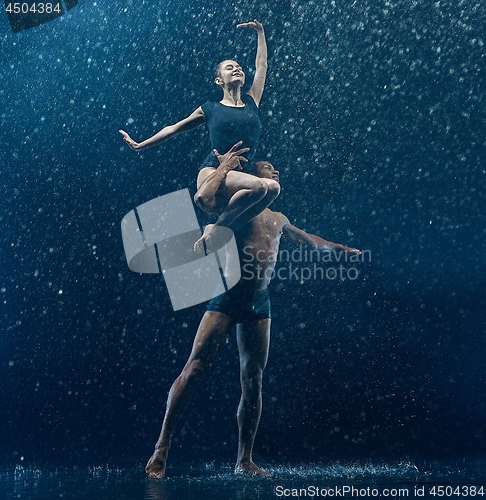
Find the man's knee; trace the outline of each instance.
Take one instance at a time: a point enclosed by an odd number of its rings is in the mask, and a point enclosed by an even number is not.
[[[192,359],[187,362],[181,374],[181,378],[185,379],[188,382],[193,383],[197,383],[201,378],[208,367],[208,365],[204,364],[198,359]]]
[[[258,365],[246,365],[241,368],[241,381],[244,388],[248,391],[252,393],[258,393],[261,391],[262,385],[263,368]]]

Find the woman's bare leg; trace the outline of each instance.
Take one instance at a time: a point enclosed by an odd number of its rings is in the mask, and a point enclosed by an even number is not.
[[[271,179],[255,178],[255,187],[249,190],[243,189],[237,190],[230,198],[226,207],[220,216],[216,225],[225,226],[235,231],[243,226],[260,213],[272,203],[280,193],[280,188],[279,183]],[[233,173],[239,177],[231,176],[226,183],[231,191],[240,179],[240,175],[246,175],[238,172],[229,172],[228,177]]]
[[[271,204],[280,193],[280,185],[276,180],[261,178],[241,172],[230,171],[220,184],[215,196],[218,200],[217,211],[219,218],[215,225],[207,226],[202,237],[197,243],[201,244],[203,240],[207,246],[217,226],[225,226],[235,231],[249,222]],[[204,182],[216,169],[208,167],[201,171],[198,180],[198,190]]]

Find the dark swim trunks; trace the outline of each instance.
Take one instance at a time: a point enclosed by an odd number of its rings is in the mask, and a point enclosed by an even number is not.
[[[212,149],[216,149],[220,154],[224,154],[239,141],[243,142],[241,148],[251,148],[248,152],[243,155],[250,161],[254,158],[259,140],[260,132],[262,127],[260,119],[258,115],[258,108],[251,96],[246,95],[242,97],[245,107],[232,107],[224,105],[218,102],[209,102],[202,105],[202,109],[204,113],[207,127],[209,132]],[[211,151],[200,168],[209,167],[218,167],[219,162],[215,154]],[[248,164],[242,162],[243,167]]]
[[[225,314],[235,320],[236,323],[244,323],[264,319],[271,318],[271,312],[270,299],[268,289],[252,293],[241,293],[241,290],[234,291],[233,288],[211,300],[206,311],[215,311]]]

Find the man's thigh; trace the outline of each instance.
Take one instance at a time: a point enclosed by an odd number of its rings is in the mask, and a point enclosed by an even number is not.
[[[210,363],[213,359],[220,343],[225,340],[228,334],[234,326],[234,321],[228,315],[214,311],[206,311],[202,318],[195,336],[190,357],[190,359],[198,359],[202,361]]]
[[[270,341],[270,334],[271,318],[267,318],[237,325],[237,340],[241,365],[250,365],[263,370],[267,364]]]

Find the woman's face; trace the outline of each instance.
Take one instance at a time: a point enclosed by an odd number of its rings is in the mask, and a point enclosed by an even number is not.
[[[218,85],[222,87],[228,85],[232,86],[234,85],[243,86],[245,79],[245,75],[240,65],[236,61],[230,60],[224,60],[219,65],[219,76],[215,80]]]

